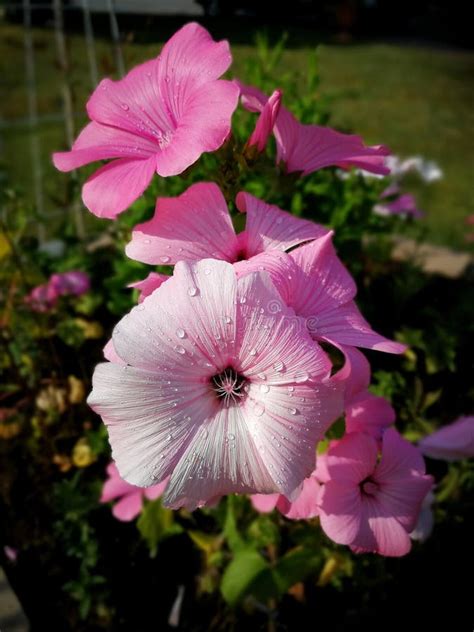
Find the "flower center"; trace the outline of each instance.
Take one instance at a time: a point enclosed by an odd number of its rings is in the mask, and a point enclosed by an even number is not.
[[[240,402],[245,395],[245,391],[244,388],[247,382],[246,378],[240,375],[231,367],[227,367],[225,370],[211,378],[211,386],[218,399],[222,401],[227,407],[231,405]]]
[[[377,483],[370,479],[365,479],[360,485],[361,491],[366,495],[370,496],[374,496],[377,492],[379,488],[378,487]]]

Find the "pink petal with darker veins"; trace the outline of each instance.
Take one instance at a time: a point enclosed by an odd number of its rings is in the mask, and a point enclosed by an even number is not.
[[[99,217],[114,218],[129,207],[144,191],[148,186],[155,171],[156,157],[153,156],[147,159],[119,159],[103,166],[88,178],[82,189],[82,198],[85,205],[92,213]]]
[[[129,257],[145,263],[173,265],[180,261],[194,261],[207,257],[211,257],[233,262],[237,256],[239,246],[224,196],[217,185],[213,183],[198,183],[190,186],[181,196],[169,198],[158,198],[154,216],[151,220],[136,226],[132,233],[132,239],[125,249]]]
[[[247,214],[246,224],[245,255],[247,259],[266,250],[278,250],[285,251],[307,241],[320,237],[328,232],[326,228],[313,222],[294,217],[289,213],[265,202],[247,192],[239,192],[236,198],[236,204],[239,211]]]

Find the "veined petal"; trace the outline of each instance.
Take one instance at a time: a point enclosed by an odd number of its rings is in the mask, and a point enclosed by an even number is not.
[[[91,212],[99,217],[114,218],[129,207],[144,191],[148,186],[155,170],[155,155],[147,159],[122,159],[116,160],[102,167],[91,176],[83,186],[82,197],[84,204]]]
[[[326,228],[313,222],[292,216],[291,214],[265,202],[246,192],[239,192],[236,198],[236,203],[238,210],[247,214],[246,225],[246,257],[248,258],[266,250],[281,250],[285,251],[304,242],[320,237],[328,232]]]
[[[174,264],[180,261],[195,261],[207,257],[231,261],[235,260],[239,246],[224,197],[218,186],[213,183],[198,183],[190,186],[181,196],[169,198],[158,198],[154,216],[151,220],[135,227],[132,234],[132,239],[125,249],[128,257],[150,264]]]
[[[53,162],[56,168],[62,171],[69,171],[98,160],[117,158],[146,159],[156,153],[156,144],[145,137],[140,136],[128,131],[105,125],[92,121],[85,126],[74,143],[71,150],[67,152],[58,152],[53,154]]]

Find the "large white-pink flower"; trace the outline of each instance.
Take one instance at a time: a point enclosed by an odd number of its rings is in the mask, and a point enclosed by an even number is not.
[[[232,264],[206,258],[196,263],[178,262],[173,276],[123,318],[113,332],[114,361],[96,367],[89,403],[107,424],[114,458],[122,478],[136,486],[151,486],[171,476],[162,500],[165,505],[175,508],[185,506],[191,509],[214,497],[229,493],[281,493],[291,500],[298,494],[302,482],[313,470],[315,445],[342,410],[342,387],[330,379],[331,362],[290,308],[284,307],[276,314],[270,308],[279,295],[265,272],[257,271],[239,279]]]

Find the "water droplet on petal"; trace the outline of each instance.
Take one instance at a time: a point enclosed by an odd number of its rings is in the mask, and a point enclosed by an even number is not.
[[[181,346],[179,345],[175,347],[175,351],[180,354],[183,355],[185,354],[185,349]]]
[[[258,417],[263,415],[265,411],[265,409],[263,405],[259,403],[255,403],[253,410],[254,410],[254,414]]]
[[[124,111],[128,111],[129,109],[129,105],[125,103],[121,103],[121,107]]]
[[[231,433],[228,434],[228,438],[230,441],[234,441],[235,439],[235,435]]]
[[[295,382],[300,383],[306,382],[309,378],[309,376],[307,372],[305,371],[300,371],[295,374]]]
[[[232,319],[228,316],[225,316],[224,320],[226,324],[230,324],[232,323]]]
[[[252,357],[253,356],[257,355],[257,350],[255,348],[251,348],[253,349],[250,349],[249,353]]]
[[[285,367],[283,363],[284,362],[278,361],[273,364],[273,367],[276,372],[283,372],[285,368]]]
[[[170,262],[170,257],[168,256],[162,256],[161,255],[160,260],[162,263],[166,263]]]
[[[260,385],[260,391],[263,393],[268,393],[270,389],[270,388],[267,384],[264,384]]]
[[[296,415],[298,411],[297,410],[296,408],[289,408],[289,410],[290,414],[295,415]]]
[[[178,338],[182,339],[186,337],[186,333],[185,332],[182,328],[178,328],[176,331],[176,334]]]
[[[197,296],[198,292],[198,290],[196,287],[192,286],[188,289],[188,295],[192,297]]]

